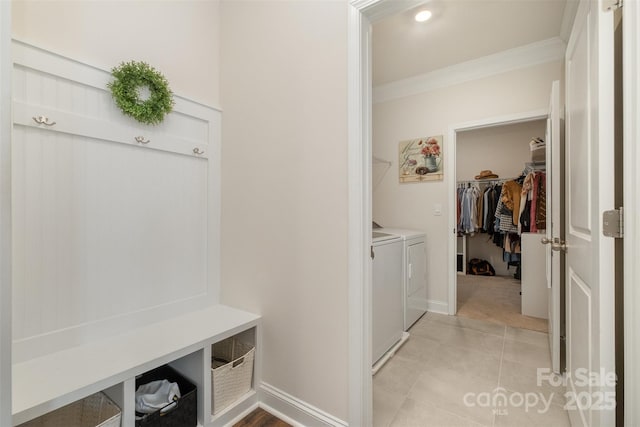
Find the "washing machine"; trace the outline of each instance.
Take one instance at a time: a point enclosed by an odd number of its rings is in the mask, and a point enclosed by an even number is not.
[[[401,237],[374,230],[372,236],[372,254],[373,258],[372,285],[372,359],[373,365],[382,364],[389,356],[383,358],[403,337],[404,310],[403,305],[403,242]]]
[[[426,240],[426,235],[423,231],[394,228],[385,228],[374,230],[377,232],[399,236],[403,243],[402,276],[403,274],[403,330],[406,331],[427,311]]]

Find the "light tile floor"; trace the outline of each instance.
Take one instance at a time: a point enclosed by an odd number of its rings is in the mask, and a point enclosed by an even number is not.
[[[373,378],[374,427],[511,426],[515,427],[538,426],[570,426],[568,415],[564,408],[564,389],[550,385],[547,380],[537,385],[537,368],[550,368],[548,337],[546,333],[509,327],[485,321],[428,313],[410,329],[410,339]]]
[[[462,317],[489,321],[494,323],[543,332],[548,332],[547,320],[523,315],[521,313],[521,282],[510,277],[500,276],[487,276],[457,275],[457,316]]]

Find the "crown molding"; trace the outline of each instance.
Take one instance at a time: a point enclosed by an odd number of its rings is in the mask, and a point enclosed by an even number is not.
[[[351,0],[350,4],[357,9],[361,11],[368,19],[370,23],[375,23],[385,18],[405,11],[429,2],[431,0]]]
[[[373,103],[375,104],[422,93],[515,70],[526,68],[536,65],[563,60],[566,48],[566,43],[558,37],[530,44],[436,70],[428,73],[373,87]]]

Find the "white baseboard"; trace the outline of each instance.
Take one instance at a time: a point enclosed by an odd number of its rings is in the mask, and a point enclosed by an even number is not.
[[[427,303],[427,311],[435,313],[448,315],[449,313],[449,306],[447,302],[432,300],[428,300]]]
[[[258,406],[283,421],[295,427],[306,427],[298,421],[293,419],[272,407],[268,405],[261,401]]]
[[[333,416],[318,408],[268,384],[263,382],[259,388],[259,406],[286,422],[296,427],[347,427],[348,423]]]
[[[241,412],[225,424],[223,424],[227,427],[232,426],[239,422],[256,409],[261,406],[259,403],[260,402],[256,402]],[[275,415],[277,414],[272,414]]]
[[[211,426],[214,427],[229,427],[234,425],[254,410],[259,407],[258,394],[255,390],[251,390],[233,404],[216,414],[213,418]]]

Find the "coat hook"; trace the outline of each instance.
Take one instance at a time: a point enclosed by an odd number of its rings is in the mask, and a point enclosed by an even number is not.
[[[49,122],[49,118],[44,116],[34,116],[33,119],[37,124],[43,124],[48,126],[52,126],[56,124],[56,122]]]
[[[205,154],[204,153],[204,151],[202,151],[197,147],[193,149],[193,153],[197,155]]]
[[[146,144],[150,142],[150,140],[145,140],[144,136],[136,136],[135,138],[136,142],[143,144]]]

